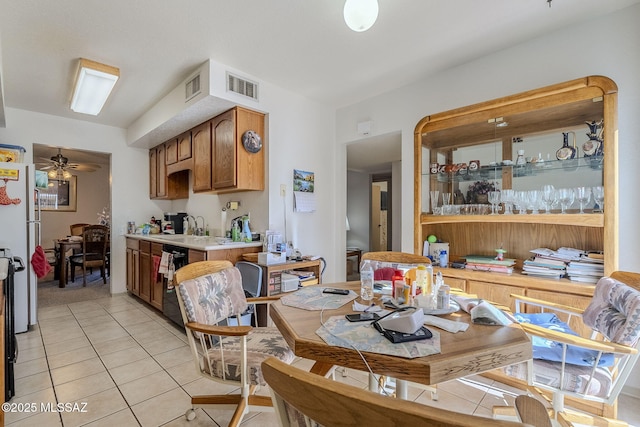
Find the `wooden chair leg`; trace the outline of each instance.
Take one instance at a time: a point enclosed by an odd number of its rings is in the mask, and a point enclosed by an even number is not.
[[[83,287],[86,287],[86,265],[83,264]]]

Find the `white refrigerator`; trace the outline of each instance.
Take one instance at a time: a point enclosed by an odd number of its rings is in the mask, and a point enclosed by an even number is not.
[[[14,257],[20,257],[26,266],[25,271],[15,273],[14,303],[15,307],[15,333],[27,332],[29,326],[37,324],[37,277],[31,263],[31,257],[40,239],[40,210],[37,203],[38,199],[35,186],[35,166],[30,164],[10,163],[0,163],[0,248],[8,248]]]

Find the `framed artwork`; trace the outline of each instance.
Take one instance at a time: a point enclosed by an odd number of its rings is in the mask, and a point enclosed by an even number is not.
[[[40,208],[44,211],[59,211],[68,212],[77,210],[77,176],[72,176],[68,181],[49,179],[47,188],[40,190],[39,194]]]

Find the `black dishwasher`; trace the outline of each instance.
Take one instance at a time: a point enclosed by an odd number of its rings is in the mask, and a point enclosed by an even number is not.
[[[182,318],[174,284],[167,283],[167,279],[165,277],[164,282],[163,310],[163,314],[179,326],[184,328],[184,324]],[[180,268],[188,264],[188,248],[165,244],[163,247],[163,251],[173,255],[173,259],[174,267],[176,271]]]

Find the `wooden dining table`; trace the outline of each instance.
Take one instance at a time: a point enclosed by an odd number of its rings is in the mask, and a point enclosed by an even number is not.
[[[362,353],[373,373],[392,377],[396,379],[431,385],[491,370],[512,364],[526,361],[532,358],[532,350],[530,340],[518,324],[503,326],[476,325],[472,323],[469,314],[460,311],[444,316],[446,319],[464,321],[470,324],[466,332],[451,333],[429,326],[440,333],[441,353],[413,359],[368,352]],[[341,316],[353,312],[351,302],[335,310],[312,311],[284,305],[279,301],[271,304],[270,316],[292,350],[298,356],[316,361],[310,371],[325,377],[335,365],[365,371],[367,367],[357,351],[350,348],[329,345],[315,333],[321,326],[321,313],[324,321],[333,316]],[[344,288],[359,292],[359,281],[316,285],[321,287]]]
[[[83,245],[82,240],[76,240],[66,238],[68,239],[57,239],[54,241],[58,248],[59,249],[58,264],[57,268],[59,272],[59,287],[62,288],[66,287],[67,279],[66,256],[67,252],[73,249],[82,249]]]

